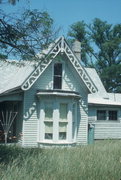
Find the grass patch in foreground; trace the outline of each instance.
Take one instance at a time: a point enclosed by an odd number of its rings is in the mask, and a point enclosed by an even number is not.
[[[62,148],[36,149],[38,148],[32,149],[25,149],[11,146],[7,147],[3,146],[0,146],[0,179],[3,180],[23,180],[21,179],[28,180],[120,180],[121,178],[121,141],[116,141],[99,141],[93,145],[83,146],[68,148]]]

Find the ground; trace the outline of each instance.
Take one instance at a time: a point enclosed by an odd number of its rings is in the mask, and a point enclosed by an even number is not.
[[[0,146],[0,172],[1,180],[23,180],[21,179],[30,180],[70,180],[121,180],[121,140],[107,140],[105,141],[97,141],[92,145],[80,146],[76,147],[50,148],[46,148],[38,149],[40,148],[30,149],[22,148],[14,146]]]

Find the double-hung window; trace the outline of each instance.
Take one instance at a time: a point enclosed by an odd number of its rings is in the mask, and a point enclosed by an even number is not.
[[[62,103],[60,104],[59,115],[60,113],[59,120],[59,140],[66,140],[67,138],[67,123],[68,125],[67,116],[68,111],[67,107],[68,107],[66,103]]]
[[[108,113],[109,120],[117,120],[118,115],[117,117],[117,111],[113,110],[110,110]]]
[[[45,103],[45,118],[44,122],[45,128],[45,139],[53,139],[53,104],[51,103]]]
[[[55,63],[54,66],[54,71],[53,84],[53,89],[62,89],[62,63]]]
[[[98,110],[97,113],[97,120],[106,120],[106,110]]]
[[[68,100],[67,101],[64,99],[56,98],[56,100],[52,98],[53,99],[45,100],[43,103],[42,101],[40,115],[41,118],[39,124],[40,122],[40,141],[46,142],[49,143],[61,143],[72,142],[75,140],[76,136],[76,130],[75,125],[77,116],[76,115],[76,107],[75,105],[73,106],[72,102]]]
[[[116,110],[97,110],[97,120],[102,120],[109,121],[113,121],[118,120],[118,111]]]

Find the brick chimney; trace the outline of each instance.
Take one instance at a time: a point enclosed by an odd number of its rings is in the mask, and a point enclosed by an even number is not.
[[[72,46],[72,49],[74,53],[80,62],[81,58],[81,43],[77,40],[75,40]]]

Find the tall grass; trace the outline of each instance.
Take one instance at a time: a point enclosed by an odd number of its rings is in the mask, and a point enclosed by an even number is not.
[[[0,179],[3,180],[120,180],[121,178],[121,141],[101,141],[93,145],[83,146],[68,148],[64,148],[30,149],[24,149],[16,147],[10,147],[0,146]]]

